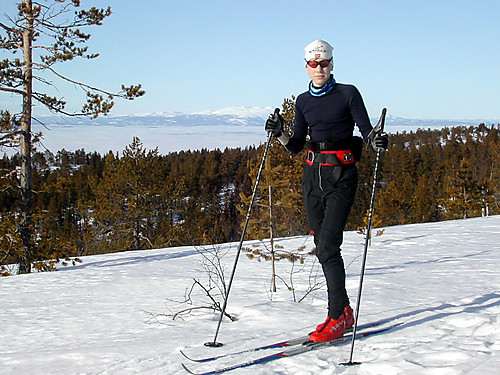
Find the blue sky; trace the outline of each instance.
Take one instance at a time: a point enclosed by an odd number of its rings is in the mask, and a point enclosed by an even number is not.
[[[142,83],[147,95],[133,102],[117,102],[113,115],[159,112],[191,112],[239,106],[277,107],[281,105],[284,99],[304,92],[309,81],[304,68],[304,46],[316,38],[328,40],[334,47],[334,74],[337,81],[356,85],[362,94],[370,116],[377,117],[382,107],[387,107],[390,115],[413,118],[480,119],[500,119],[500,27],[498,23],[500,0],[469,0],[398,1],[394,0],[296,1],[251,0],[217,1],[165,1],[82,0],[82,6],[112,7],[113,13],[102,26],[89,29],[91,51],[100,53],[100,57],[93,61],[72,62],[59,66],[62,72],[90,84],[109,90],[117,90],[121,84]],[[59,84],[59,93],[73,103],[79,90]],[[5,23],[5,14],[13,14],[15,1],[0,0],[1,18]],[[1,94],[2,108],[11,108],[20,100]]]

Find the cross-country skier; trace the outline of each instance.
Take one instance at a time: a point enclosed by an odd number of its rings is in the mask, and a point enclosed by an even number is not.
[[[388,144],[388,134],[372,134],[372,126],[361,95],[355,86],[336,82],[332,74],[333,66],[333,47],[324,40],[315,40],[305,47],[306,70],[311,80],[308,90],[297,97],[295,105],[295,119],[293,136],[285,133],[283,126],[283,118],[278,114],[270,116],[264,129],[281,142],[292,154],[297,154],[307,145],[307,154],[303,177],[303,194],[308,223],[316,246],[316,254],[322,266],[327,285],[328,299],[328,316],[325,322],[317,326],[316,331],[311,334],[309,340],[316,342],[330,341],[342,336],[354,323],[353,313],[345,287],[345,270],[340,247],[343,240],[343,232],[353,203],[358,182],[358,172],[355,162],[360,157],[363,142],[360,137],[353,137],[354,125],[358,127],[365,141],[378,151],[386,151]]]

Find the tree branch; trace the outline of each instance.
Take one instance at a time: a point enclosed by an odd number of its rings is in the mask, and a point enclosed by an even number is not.
[[[0,91],[8,92],[17,94],[21,95],[25,95],[25,92],[21,90],[10,88],[4,87],[0,87]]]
[[[8,32],[12,33],[16,33],[17,31],[17,30],[7,26],[7,25],[4,24],[0,22],[0,27],[1,27],[7,31]]]

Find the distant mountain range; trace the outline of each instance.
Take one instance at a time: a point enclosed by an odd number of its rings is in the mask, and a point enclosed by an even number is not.
[[[63,117],[57,116],[41,116],[36,118],[47,126],[55,125],[60,126],[93,125],[121,127],[130,126],[152,127],[179,126],[193,127],[200,126],[233,126],[250,127],[257,126],[262,127],[268,117],[273,111],[272,107],[261,108],[257,107],[235,107],[219,110],[197,112],[189,114],[176,112],[172,113],[139,114],[135,115],[102,116],[96,119]],[[436,119],[411,119],[399,117],[395,117],[388,115],[386,121],[387,131],[392,132],[407,130],[414,130],[418,128],[427,129],[433,129],[446,127],[478,125],[482,123],[489,124],[498,123],[498,121],[480,119],[458,120]],[[377,123],[377,118],[371,118],[373,124]]]
[[[102,116],[96,119],[63,117],[57,116],[42,116],[37,119],[46,125],[71,126],[78,125],[97,125],[120,126],[141,126],[152,127],[175,126],[210,126],[214,125],[221,126],[263,126],[269,114],[273,112],[273,108],[239,107],[235,107],[216,111],[209,111],[197,112],[189,114],[177,112],[171,113],[159,112],[161,113],[140,114],[134,115]]]
[[[102,154],[112,151],[121,151],[132,142],[134,136],[139,138],[147,149],[158,149],[161,154],[183,150],[220,149],[242,147],[263,144],[267,137],[264,127],[265,121],[274,110],[274,108],[237,107],[220,110],[199,112],[190,114],[180,113],[166,113],[142,114],[127,116],[105,116],[94,119],[51,116],[38,116],[33,124],[33,130],[42,132],[44,137],[41,149],[47,148],[53,152],[63,149],[70,150],[84,149],[88,151],[96,151]],[[410,119],[388,116],[386,120],[386,132],[393,133],[423,129],[437,129],[445,127],[479,125],[480,123],[493,124],[500,123],[482,120],[438,120]],[[372,124],[376,123],[379,118],[372,118]]]

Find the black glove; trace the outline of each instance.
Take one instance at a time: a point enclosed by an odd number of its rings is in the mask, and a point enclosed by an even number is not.
[[[380,151],[383,152],[387,150],[388,146],[389,139],[387,133],[382,133],[378,134],[373,138],[371,142],[371,146],[376,152]]]
[[[276,138],[280,137],[283,133],[284,124],[284,120],[282,116],[280,115],[278,107],[273,114],[269,116],[268,120],[266,121],[265,128],[266,131]]]

